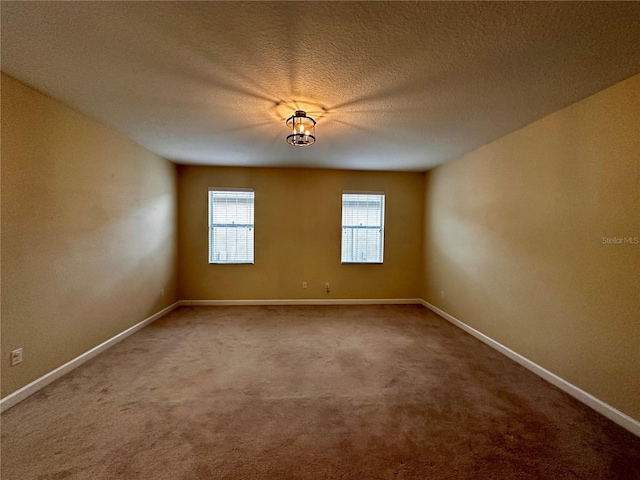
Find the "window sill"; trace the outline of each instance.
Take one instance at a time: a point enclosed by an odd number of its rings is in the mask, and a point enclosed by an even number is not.
[[[381,265],[384,263],[382,262],[341,262],[342,265]]]

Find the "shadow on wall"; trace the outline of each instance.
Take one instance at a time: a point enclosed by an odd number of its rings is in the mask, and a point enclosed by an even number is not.
[[[161,279],[177,277],[170,253],[176,250],[176,234],[172,227],[175,216],[174,203],[169,193],[146,199],[137,210],[113,220],[102,226],[99,232],[100,238],[111,239],[104,246],[105,255],[104,262],[117,261],[122,267],[118,269],[116,275],[112,275],[107,279],[94,279],[91,288],[91,296],[84,297],[84,305],[74,305],[79,312],[77,318],[86,318],[95,314],[94,304],[116,305],[121,312],[109,315],[118,318],[138,318],[143,319],[157,312],[175,301],[175,279],[172,285],[165,285]],[[131,312],[131,304],[122,304],[121,300],[131,295],[135,291],[136,296],[149,299],[147,306],[140,306],[138,312]],[[95,271],[98,272],[106,266],[94,262]],[[121,327],[126,328],[130,325],[126,321]],[[86,283],[77,287],[86,288]],[[168,260],[160,262],[163,258]]]

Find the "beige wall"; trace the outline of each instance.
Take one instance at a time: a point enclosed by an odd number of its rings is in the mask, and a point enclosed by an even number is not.
[[[2,114],[1,247],[2,276],[1,361],[2,397],[10,393],[176,301],[176,167],[125,138],[3,74],[1,101]],[[14,367],[9,366],[10,351],[21,347],[24,352],[24,363]]]
[[[634,418],[640,421],[640,245],[630,243],[603,245],[603,237],[640,237],[640,74],[555,113],[456,160],[428,172],[425,182],[425,299],[450,314]]]
[[[264,169],[197,167],[179,167],[179,271],[180,299],[265,299],[416,298],[420,295],[423,203],[423,174],[291,169]],[[207,191],[209,187],[251,187],[255,189],[255,265],[208,265]],[[386,195],[386,221],[384,265],[340,265],[341,223],[341,195],[343,190],[383,190]],[[329,282],[331,291],[327,296],[324,290],[324,282]],[[302,281],[308,281],[308,289],[302,289]]]

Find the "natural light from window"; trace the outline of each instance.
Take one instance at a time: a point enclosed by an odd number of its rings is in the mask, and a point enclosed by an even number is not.
[[[383,263],[385,194],[381,192],[350,192],[342,194],[342,238],[341,259],[342,263]]]
[[[250,189],[216,189],[209,189],[208,209],[209,227],[209,263],[222,264],[254,264],[254,191]]]

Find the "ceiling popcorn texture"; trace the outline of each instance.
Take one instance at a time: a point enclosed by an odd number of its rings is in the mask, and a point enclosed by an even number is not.
[[[271,2],[1,2],[2,71],[117,130],[165,158],[181,164],[312,167],[373,170],[425,170],[470,151],[613,84],[640,72],[640,2]],[[293,148],[286,143],[286,118],[300,108],[317,120],[317,144],[307,148]]]

